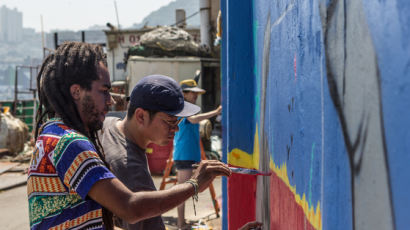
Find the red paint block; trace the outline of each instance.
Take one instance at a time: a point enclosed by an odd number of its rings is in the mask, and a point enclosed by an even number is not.
[[[256,216],[255,212],[256,204],[256,181],[257,176],[251,175],[236,174],[232,174],[229,178],[227,187],[228,193],[228,229],[236,230],[248,222],[255,220]]]
[[[310,223],[306,217],[305,213],[300,205],[296,203],[294,195],[290,189],[274,172],[270,178],[270,210],[271,222],[270,224],[271,230],[287,229],[298,230],[313,230],[315,229]]]

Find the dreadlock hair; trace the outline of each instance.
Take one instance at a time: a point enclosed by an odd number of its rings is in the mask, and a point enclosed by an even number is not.
[[[53,53],[48,56],[44,61],[37,76],[37,85],[39,101],[39,105],[36,117],[36,123],[35,138],[37,139],[40,126],[47,118],[52,118],[58,115],[66,125],[84,135],[93,143],[99,156],[107,167],[110,168],[106,161],[102,146],[97,135],[97,131],[86,132],[86,128],[81,119],[79,112],[70,92],[70,88],[73,84],[77,84],[87,90],[91,90],[91,86],[92,82],[99,79],[97,68],[101,61],[106,67],[106,58],[101,47],[96,45],[78,42],[65,42]],[[103,221],[107,229],[113,229],[112,213],[103,206]]]

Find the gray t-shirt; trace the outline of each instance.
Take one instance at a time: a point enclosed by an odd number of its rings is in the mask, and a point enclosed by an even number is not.
[[[133,192],[142,191],[156,191],[156,188],[149,172],[145,150],[141,148],[126,138],[123,133],[120,132],[116,126],[116,122],[120,120],[119,118],[111,117],[107,117],[104,122],[104,125],[100,136],[105,155],[106,160],[115,176]],[[121,224],[123,228],[135,230],[152,229],[166,230],[160,215],[152,218],[141,221],[135,224],[128,224],[123,220]]]

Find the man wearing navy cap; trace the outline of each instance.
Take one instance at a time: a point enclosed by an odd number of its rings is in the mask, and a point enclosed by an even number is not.
[[[110,117],[105,119],[102,131],[102,143],[106,155],[106,159],[111,168],[112,172],[133,192],[144,191],[155,191],[156,189],[147,166],[147,162],[145,151],[148,144],[152,142],[159,145],[166,145],[173,140],[176,131],[178,131],[178,117],[182,117],[191,116],[199,112],[200,108],[193,104],[184,101],[183,93],[180,86],[170,77],[158,75],[152,75],[141,79],[132,90],[129,101],[127,116],[122,120],[118,118]],[[164,225],[160,216],[163,211],[157,212],[158,216],[147,219],[134,224],[129,224],[124,221],[120,221],[120,227],[128,229],[165,229]],[[187,192],[174,187],[171,189],[173,194],[180,193],[182,197]],[[175,208],[179,203],[173,201],[169,201]],[[216,164],[216,162],[209,160],[207,164]],[[187,183],[196,183],[195,180]],[[144,207],[145,210],[151,207]],[[211,181],[209,179],[207,186]]]

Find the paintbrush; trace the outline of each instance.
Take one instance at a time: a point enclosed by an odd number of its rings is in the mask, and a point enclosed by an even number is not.
[[[233,167],[229,167],[229,168],[232,172],[233,173],[241,174],[254,175],[267,176],[271,176],[272,172],[265,172],[253,169],[241,168]]]
[[[229,168],[232,172],[233,173],[241,174],[254,175],[267,176],[271,176],[272,172],[265,172],[253,169],[241,168],[233,167],[229,167]],[[196,169],[199,165],[200,164],[194,164],[193,163],[192,168]]]

